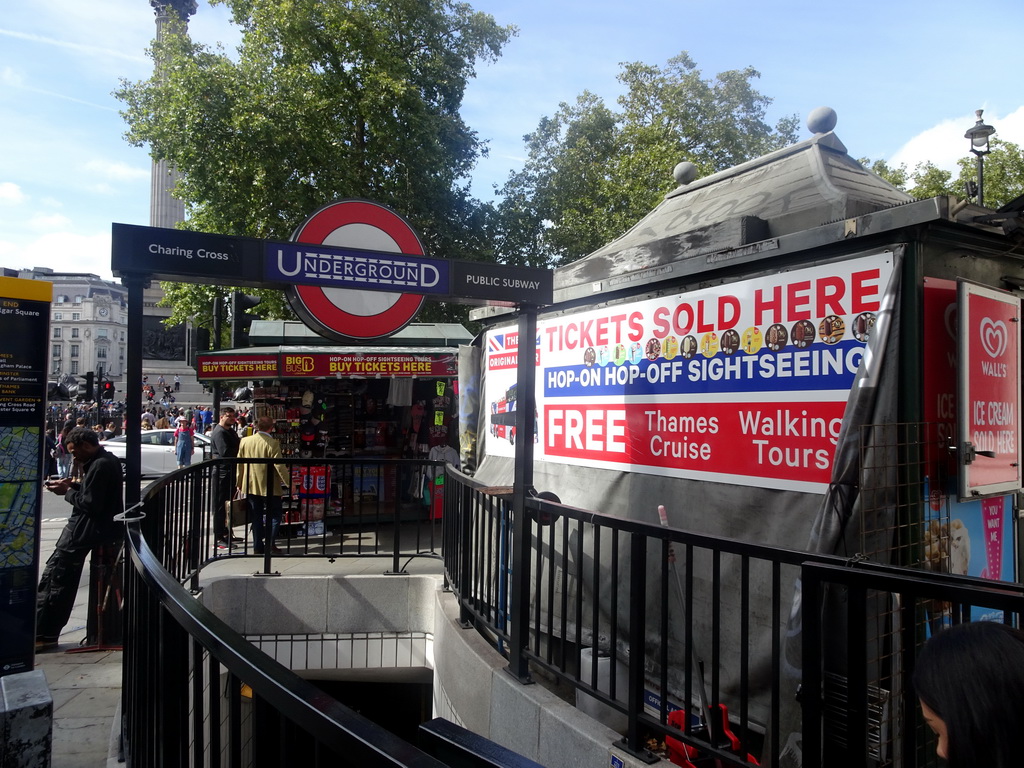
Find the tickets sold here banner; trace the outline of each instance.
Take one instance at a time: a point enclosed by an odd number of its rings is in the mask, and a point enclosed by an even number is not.
[[[539,321],[537,341],[537,460],[541,460],[738,484],[823,493],[830,478],[835,446],[850,389],[877,319],[893,267],[892,255],[886,252],[706,289]],[[513,457],[515,435],[498,415],[515,409],[515,369],[520,345],[515,329],[498,329],[487,334],[487,397],[492,415],[488,453]]]

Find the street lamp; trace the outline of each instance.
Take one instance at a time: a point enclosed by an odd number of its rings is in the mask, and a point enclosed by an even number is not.
[[[982,119],[983,110],[979,108],[976,112],[977,123],[967,131],[964,136],[970,140],[970,151],[976,155],[977,175],[977,204],[983,207],[983,157],[990,153],[989,138],[996,132],[995,128],[984,123]]]

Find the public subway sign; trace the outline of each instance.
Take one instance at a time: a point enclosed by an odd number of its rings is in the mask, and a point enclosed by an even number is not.
[[[407,245],[390,224],[366,213],[385,207],[363,201],[348,201],[327,206],[311,218],[314,224],[323,222],[316,236],[330,242],[318,243],[267,240],[116,223],[112,225],[112,269],[114,276],[141,275],[153,279],[263,288],[287,288],[291,286],[317,286],[324,289],[341,288],[381,292],[409,292],[466,303],[529,303],[542,306],[553,302],[553,274],[551,270],[427,257]],[[354,241],[375,243],[375,248],[335,244],[331,237],[347,239],[362,232]],[[358,210],[362,220],[349,221],[337,213],[341,205]]]
[[[549,461],[737,484],[824,493],[831,476],[833,457],[849,394],[893,270],[892,254],[883,252],[840,262],[736,282],[712,288],[540,320],[534,344],[523,344],[513,328],[497,329],[488,333],[486,395],[491,416],[487,452],[512,457],[516,437],[505,415],[516,408],[515,368],[520,348],[534,347],[538,360],[535,458]]]
[[[1014,492],[1021,488],[1020,408],[1021,400],[1020,364],[1021,360],[1020,300],[1011,293],[961,281],[957,284],[959,358],[961,362],[959,388],[960,497],[965,498]]]

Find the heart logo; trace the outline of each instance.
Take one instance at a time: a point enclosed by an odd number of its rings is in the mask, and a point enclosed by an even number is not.
[[[1008,339],[1008,334],[1006,326],[1003,321],[994,321],[990,318],[986,317],[981,320],[979,330],[981,343],[987,354],[993,358],[1000,358],[1006,350]]]
[[[957,303],[952,303],[947,306],[944,315],[944,322],[947,333],[951,339],[956,339],[956,319]]]

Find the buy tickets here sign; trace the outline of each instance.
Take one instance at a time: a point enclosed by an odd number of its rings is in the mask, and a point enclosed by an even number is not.
[[[452,377],[458,372],[455,355],[372,354],[348,354],[314,353],[297,354],[284,353],[277,355],[199,356],[197,363],[199,379],[298,378],[311,378],[331,376],[352,377]]]
[[[712,288],[538,322],[537,459],[762,487],[769,478],[773,487],[823,493],[830,478],[834,451],[850,389],[877,317],[893,265],[891,256],[884,253]],[[513,409],[519,339],[513,329],[488,333],[487,393],[491,414]],[[511,456],[515,450],[506,430],[494,426],[488,441],[488,453]]]

